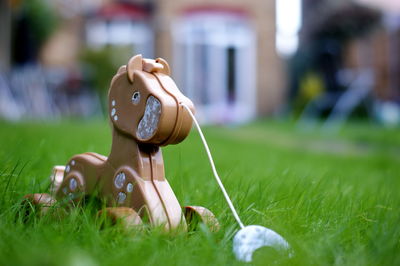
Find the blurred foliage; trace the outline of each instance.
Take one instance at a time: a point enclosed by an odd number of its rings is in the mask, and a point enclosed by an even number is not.
[[[320,14],[316,16],[306,17],[302,31],[302,38],[308,41],[312,42],[316,40],[324,39],[328,38],[337,40],[341,42],[347,41],[353,38],[359,37],[369,33],[372,30],[378,25],[381,19],[381,13],[374,9],[350,2],[346,3],[338,4],[333,1],[319,1],[318,4],[312,6],[310,13]]]
[[[81,60],[86,71],[90,81],[99,94],[101,100],[102,110],[106,112],[107,106],[107,94],[112,77],[114,76],[120,66],[125,65],[133,53],[131,46],[105,46],[104,48],[98,49],[91,49],[89,48],[83,51],[81,55]]]
[[[293,106],[293,111],[296,115],[300,115],[300,114],[307,104],[309,102],[315,99],[322,94],[326,90],[323,78],[318,73],[313,71],[309,71],[302,76],[300,80],[298,96],[294,101]]]
[[[306,6],[307,13],[312,14],[319,14],[316,16],[305,16],[304,19],[299,48],[296,53],[289,61],[289,73],[290,79],[289,83],[290,95],[292,102],[292,110],[295,116],[301,114],[306,106],[318,96],[324,93],[337,96],[346,91],[347,87],[338,80],[338,73],[344,66],[345,48],[349,41],[366,35],[374,30],[379,24],[381,15],[378,11],[352,3],[344,3],[340,4],[327,1],[313,1],[309,0],[313,3]],[[321,108],[329,111],[333,107],[330,103],[334,101],[333,97],[330,97],[332,101],[320,102]]]
[[[22,1],[14,5],[12,12],[12,40],[11,51],[12,55],[11,58],[13,64],[20,65],[36,62],[40,48],[56,29],[58,25],[58,18],[48,1],[38,0],[30,0],[28,1]]]
[[[23,1],[22,7],[29,22],[33,35],[39,45],[43,44],[46,40],[53,32],[57,28],[58,24],[58,18],[55,13],[49,5],[47,1],[39,0],[31,0],[27,1]]]

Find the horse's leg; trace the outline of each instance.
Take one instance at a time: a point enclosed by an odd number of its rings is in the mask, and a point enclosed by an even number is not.
[[[56,195],[54,194],[58,191],[61,184],[63,182],[65,170],[65,166],[59,166],[59,165],[53,167],[52,175],[50,176],[51,184],[50,191],[52,195]]]
[[[33,215],[41,216],[45,215],[49,211],[52,206],[56,204],[56,201],[54,197],[55,193],[61,184],[63,180],[64,176],[64,172],[65,166],[55,166],[50,177],[51,181],[50,194],[44,193],[39,193],[29,194],[25,195],[23,200],[21,203],[21,209],[18,215],[23,217],[23,221],[27,221],[30,215],[35,214]]]
[[[133,210],[132,208],[124,207],[109,207],[107,208],[98,212],[98,218],[102,220],[100,221],[103,223],[108,220],[110,221],[112,225],[117,224],[115,223],[121,222],[124,227],[127,228],[138,227],[136,226],[142,225],[142,220],[138,213]]]
[[[108,207],[127,207],[131,208],[139,214],[143,222],[148,222],[154,226],[165,228],[166,230],[170,230],[168,218],[160,198],[151,181],[141,178],[132,168],[123,166],[115,171],[113,175],[108,175],[101,178],[102,195],[106,198]]]
[[[21,219],[24,223],[29,221],[33,216],[40,217],[45,215],[55,209],[51,208],[56,204],[56,200],[49,194],[45,193],[37,193],[25,195],[23,200],[21,203],[19,211],[17,214],[16,218]],[[60,214],[62,213],[57,213]]]
[[[102,173],[104,169],[104,159],[98,156],[94,156],[94,155],[90,153],[86,153],[73,156],[65,167],[64,177],[55,194],[57,199],[71,199],[75,202],[78,202],[83,199],[84,196],[91,195],[95,191],[98,184],[98,178]]]

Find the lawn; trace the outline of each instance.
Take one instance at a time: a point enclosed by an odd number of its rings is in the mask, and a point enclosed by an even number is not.
[[[267,120],[238,127],[206,127],[205,133],[222,179],[245,224],[259,224],[275,230],[287,239],[293,249],[293,256],[289,258],[266,248],[261,249],[254,254],[254,265],[276,264],[281,265],[400,265],[400,129],[385,129],[360,122],[345,126],[339,133],[334,135],[313,131],[304,132],[291,123]],[[221,231],[212,234],[205,226],[196,232],[167,235],[157,230],[142,232],[122,230],[121,226],[101,228],[95,218],[96,208],[89,206],[74,210],[65,218],[46,217],[33,220],[25,224],[15,218],[20,200],[24,194],[35,192],[46,192],[49,184],[48,177],[53,165],[63,164],[74,154],[91,151],[107,155],[111,142],[111,136],[108,124],[102,121],[69,121],[43,124],[35,123],[12,124],[0,122],[0,179],[0,265],[228,265],[243,265],[236,261],[232,252],[232,237],[238,228],[214,180],[198,135],[194,130],[184,142],[163,149],[167,177],[179,200],[182,205],[201,205],[211,209],[220,221]]]

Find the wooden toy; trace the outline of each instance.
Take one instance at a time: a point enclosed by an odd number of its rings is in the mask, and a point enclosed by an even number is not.
[[[160,58],[155,60],[143,59],[141,55],[136,55],[130,59],[126,66],[121,66],[116,74],[112,79],[108,95],[109,115],[112,128],[112,144],[111,151],[108,157],[93,152],[89,152],[73,156],[65,166],[54,166],[52,177],[52,185],[50,194],[31,194],[25,196],[25,201],[38,208],[39,213],[44,213],[58,201],[68,200],[76,204],[81,203],[85,197],[94,195],[106,203],[108,207],[100,212],[114,219],[120,219],[128,226],[142,225],[145,217],[152,226],[161,226],[167,231],[178,229],[187,230],[188,226],[193,227],[191,223],[197,220],[202,221],[209,225],[212,230],[218,230],[218,222],[212,213],[206,208],[197,206],[188,206],[182,209],[174,193],[165,177],[163,157],[160,147],[181,142],[186,138],[192,128],[192,118],[183,105],[194,113],[194,104],[181,93],[170,76],[170,69],[167,62]]]

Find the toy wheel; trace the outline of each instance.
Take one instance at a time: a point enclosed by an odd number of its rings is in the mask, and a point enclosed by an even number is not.
[[[219,231],[220,228],[219,223],[217,219],[211,211],[204,207],[198,206],[186,206],[184,209],[185,216],[187,223],[188,227],[188,231],[195,231],[198,227],[199,223],[202,223],[206,225],[210,230],[210,231],[215,232]]]
[[[56,193],[59,189],[62,183],[64,178],[65,166],[54,166],[53,169],[52,174],[50,177],[51,182],[51,186],[50,189],[51,193],[55,195]]]
[[[56,202],[56,200],[50,195],[46,193],[37,193],[33,194],[29,194],[24,196],[24,199],[21,204],[21,210],[19,214],[22,218],[24,222],[27,222],[29,218],[33,215],[41,216],[45,215]]]
[[[100,210],[97,215],[102,218],[103,222],[107,220],[111,222],[111,225],[115,225],[119,222],[121,222],[125,228],[129,228],[136,227],[143,224],[140,216],[131,208],[125,207],[110,207],[103,210]]]

